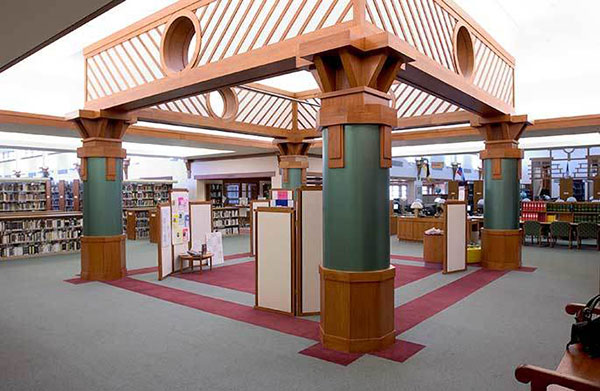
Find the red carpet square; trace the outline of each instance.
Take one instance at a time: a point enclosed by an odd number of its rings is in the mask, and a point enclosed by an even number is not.
[[[384,350],[370,354],[387,359],[394,361],[399,362],[404,362],[423,349],[426,346],[418,344],[400,340],[396,340],[395,344]]]
[[[337,364],[341,365],[346,366],[350,364],[359,358],[363,356],[363,354],[338,352],[324,348],[320,342],[307,348],[299,352],[301,354]]]

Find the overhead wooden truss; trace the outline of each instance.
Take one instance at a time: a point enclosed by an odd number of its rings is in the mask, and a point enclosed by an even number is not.
[[[514,59],[457,6],[449,0],[182,0],[84,49],[86,109],[136,112],[139,118],[161,122],[186,124],[237,132],[282,137],[292,134],[315,138],[319,101],[316,92],[297,93],[251,84],[261,79],[315,67],[308,56],[302,56],[301,50],[320,48],[327,50],[351,46],[364,49],[389,47],[403,55],[406,62],[399,71],[390,92],[398,112],[400,128],[405,119],[453,114],[466,110],[481,116],[495,116],[514,113]],[[216,90],[227,96],[225,113],[220,117],[212,111],[207,93]]]

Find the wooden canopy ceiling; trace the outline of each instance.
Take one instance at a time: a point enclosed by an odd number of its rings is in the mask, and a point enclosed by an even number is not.
[[[295,93],[254,83],[259,80],[282,74],[313,69],[313,64],[300,54],[300,48],[317,47],[329,50],[344,46],[392,48],[407,59],[390,90],[392,102],[398,110],[398,128],[431,124],[465,122],[471,117],[467,112],[489,117],[514,113],[514,59],[451,0],[182,0],[96,43],[85,49],[85,109],[128,112],[143,120],[281,138],[293,136],[308,138],[318,137],[317,124],[320,90]],[[212,109],[208,93],[219,89],[225,103],[224,114],[218,114]],[[177,40],[170,40],[173,34],[178,35]]]

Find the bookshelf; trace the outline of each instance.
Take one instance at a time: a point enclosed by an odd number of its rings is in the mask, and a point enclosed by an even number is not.
[[[42,212],[13,212],[0,214],[0,260],[5,260],[35,257],[76,252],[81,250],[80,238],[82,234],[82,212],[66,212],[44,211]]]
[[[13,179],[5,178],[0,180],[0,212],[13,212],[40,211],[49,210],[51,207],[51,193],[50,182],[48,178],[31,179],[23,178],[17,178]]]
[[[155,207],[160,203],[169,201],[169,192],[176,181],[168,180],[128,180],[123,182],[123,208],[142,208]]]
[[[211,201],[214,208],[215,207],[222,207],[223,185],[219,184],[212,183],[210,184],[206,184],[206,201]]]
[[[239,207],[217,207],[212,209],[213,211],[213,228],[215,232],[220,232],[224,235],[234,235],[239,234],[240,230]]]
[[[533,201],[531,202],[522,202],[522,211],[521,216],[523,221],[532,220],[542,222],[562,221],[575,223],[586,222],[596,223],[600,224],[600,203],[582,202],[564,203]]]
[[[77,211],[82,210],[82,187],[79,180],[76,179],[71,182],[63,180],[51,183],[51,200],[52,210],[59,211]]]

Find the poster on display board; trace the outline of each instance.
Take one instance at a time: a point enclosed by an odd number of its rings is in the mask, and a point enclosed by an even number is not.
[[[187,190],[173,190],[171,193],[171,221],[172,243],[174,246],[189,243],[190,239],[190,223],[189,200],[189,195]]]

